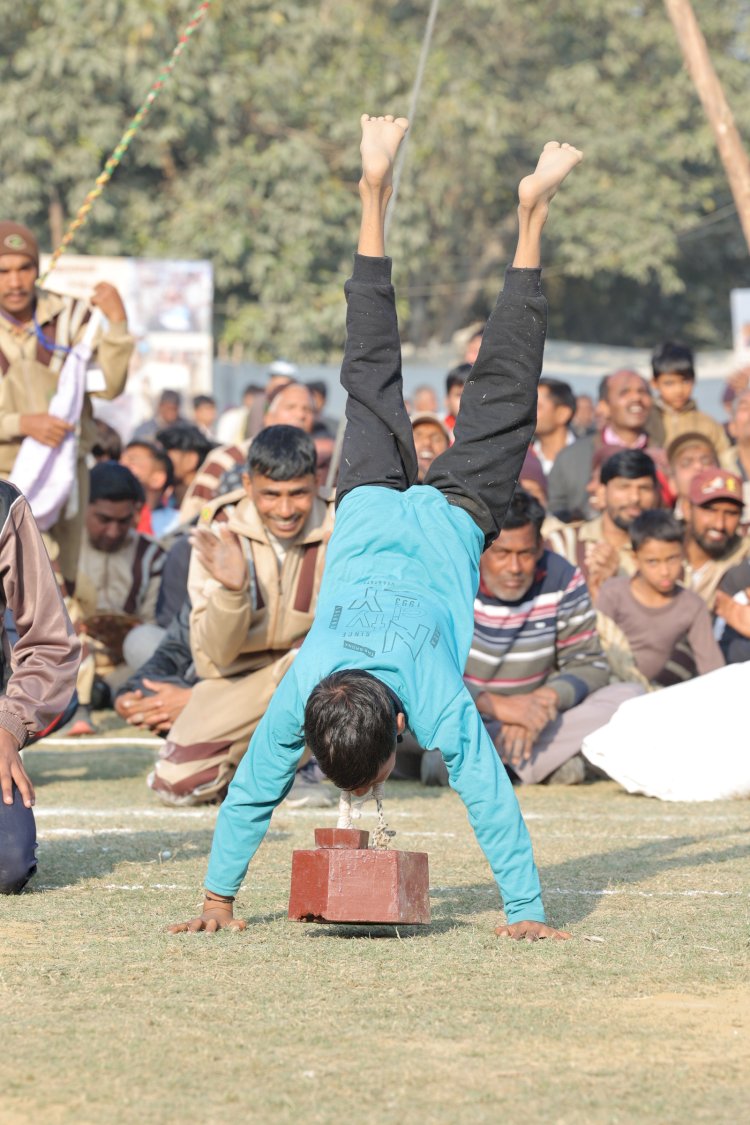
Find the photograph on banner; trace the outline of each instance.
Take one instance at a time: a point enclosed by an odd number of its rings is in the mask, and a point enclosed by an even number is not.
[[[94,399],[95,414],[118,430],[125,441],[142,420],[152,416],[155,403],[163,389],[180,391],[185,400],[198,393],[210,393],[212,386],[213,343],[212,330],[213,275],[211,262],[205,261],[143,259],[83,255],[63,255],[45,282],[45,290],[88,301],[97,283],[105,281],[118,288],[126,309],[129,329],[136,341],[125,393],[112,402]],[[95,391],[97,374],[93,370],[89,386]],[[50,256],[42,255],[41,266],[43,272]]]

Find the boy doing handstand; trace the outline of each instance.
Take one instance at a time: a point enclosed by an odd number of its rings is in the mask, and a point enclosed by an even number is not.
[[[528,834],[510,784],[462,677],[473,634],[473,601],[478,585],[479,556],[499,533],[533,431],[546,325],[546,303],[540,288],[541,235],[550,200],[582,155],[569,145],[547,144],[536,168],[519,186],[519,246],[462,397],[453,446],[436,458],[419,486],[412,429],[403,401],[400,348],[390,261],[385,255],[384,226],[394,160],[409,123],[404,118],[362,116],[361,228],[353,275],[347,285],[347,344],[340,378],[348,396],[336,518],[313,627],[274,696],[237,771],[218,816],[200,917],[169,928],[174,932],[246,927],[243,920],[233,918],[233,900],[276,807],[288,792],[305,745],[338,787],[361,795],[391,774],[397,737],[408,725],[422,746],[441,747],[452,786],[465,802],[472,826],[500,887],[508,923],[495,932],[521,940],[570,936],[546,926],[540,886]]]

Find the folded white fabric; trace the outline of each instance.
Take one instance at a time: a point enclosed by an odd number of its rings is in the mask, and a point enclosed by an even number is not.
[[[77,513],[76,468],[78,452],[78,435],[76,428],[55,448],[49,447],[29,436],[22,442],[9,479],[24,493],[39,527],[44,531],[53,526],[66,506],[68,516],[72,517]],[[101,311],[94,309],[82,338],[73,348],[66,358],[59,376],[57,389],[50,403],[49,413],[77,427],[80,420],[86,386],[87,367],[92,353],[94,341],[103,321]]]

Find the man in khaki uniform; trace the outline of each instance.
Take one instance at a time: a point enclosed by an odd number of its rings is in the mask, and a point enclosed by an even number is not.
[[[19,224],[0,221],[0,478],[8,478],[24,436],[32,436],[49,447],[59,446],[72,426],[47,412],[56,389],[60,370],[70,347],[82,337],[88,313],[84,303],[35,289],[39,268],[39,248],[31,231]],[[98,342],[95,357],[106,382],[101,397],[112,399],[124,391],[129,359],[135,343],[128,333],[124,306],[116,288],[103,282],[95,287],[90,303],[100,308],[110,325]],[[59,549],[59,568],[71,589],[75,581],[83,524],[83,517],[88,495],[85,456],[97,439],[89,393],[85,395],[80,424],[77,482],[79,497],[77,514],[71,518],[61,517],[49,533]]]
[[[190,640],[197,674],[201,679],[168,734],[166,746],[148,782],[163,801],[172,804],[197,804],[222,798],[270,699],[312,624],[324,565],[325,545],[333,522],[333,504],[317,494],[315,446],[310,436],[295,426],[275,425],[262,430],[252,443],[242,489],[223,496],[207,507],[194,534],[188,588],[191,601]]]

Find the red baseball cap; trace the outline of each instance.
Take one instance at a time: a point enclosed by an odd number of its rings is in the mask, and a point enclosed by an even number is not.
[[[701,506],[716,500],[725,500],[735,503],[741,508],[743,504],[743,484],[741,478],[735,474],[716,467],[707,467],[699,472],[693,479],[688,490],[688,498],[692,504]]]

